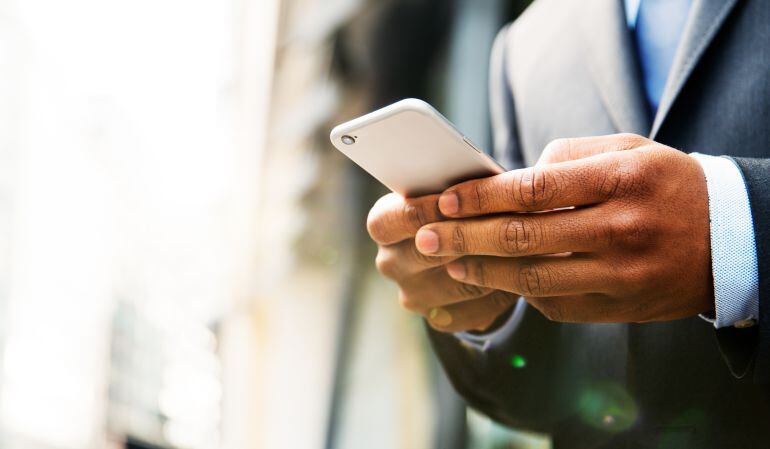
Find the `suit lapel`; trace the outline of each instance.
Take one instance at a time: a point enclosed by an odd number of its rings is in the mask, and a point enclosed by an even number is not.
[[[672,66],[651,131],[650,136],[653,140],[659,131],[674,102],[700,59],[734,6],[740,0],[694,0],[691,13],[684,31],[675,57]]]
[[[581,37],[586,43],[586,61],[591,75],[598,87],[602,101],[608,112],[612,121],[619,132],[631,132],[643,135],[649,134],[650,120],[641,82],[634,44],[627,27],[622,0],[587,0],[581,9],[579,23]]]

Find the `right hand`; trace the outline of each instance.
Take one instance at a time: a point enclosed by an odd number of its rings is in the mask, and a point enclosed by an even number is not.
[[[516,302],[517,297],[510,293],[458,282],[448,275],[445,265],[457,258],[427,256],[416,250],[415,235],[422,226],[444,220],[438,208],[438,194],[406,199],[393,193],[380,198],[370,211],[367,222],[369,234],[379,247],[376,263],[378,270],[385,276],[395,281],[399,287],[399,302],[403,308],[426,317],[433,328],[441,332],[483,331]]]

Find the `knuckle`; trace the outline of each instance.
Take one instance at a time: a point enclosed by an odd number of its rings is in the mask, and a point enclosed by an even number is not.
[[[600,169],[595,177],[597,184],[597,190],[602,197],[606,199],[639,195],[644,191],[645,185],[643,181],[651,179],[650,175],[647,171],[645,166],[635,155],[629,154],[623,156],[616,162],[604,169]]]
[[[391,230],[389,223],[389,217],[393,214],[394,210],[393,204],[402,201],[393,194],[388,194],[379,198],[371,208],[367,216],[366,227],[371,238],[376,242],[385,243]]]
[[[624,285],[623,289],[626,295],[633,297],[643,296],[647,292],[650,290],[650,286],[653,278],[649,271],[641,267],[627,267],[620,276]]]
[[[382,214],[377,212],[373,208],[368,215],[366,224],[367,230],[370,236],[374,241],[379,242],[383,241],[386,236],[386,228],[384,225]]]
[[[572,143],[569,138],[561,138],[550,141],[546,146],[540,161],[547,163],[558,160],[570,159],[570,154]]]
[[[611,236],[612,243],[635,249],[641,249],[650,245],[653,240],[653,234],[650,223],[639,214],[635,212],[627,212],[619,214],[612,219],[608,232]]]
[[[370,236],[374,241],[385,244],[393,243],[407,235],[412,235],[422,226],[431,222],[434,215],[427,201],[401,200],[392,205],[377,203],[370,211],[367,217],[366,227]]]
[[[418,299],[404,291],[403,289],[399,289],[398,300],[401,307],[406,310],[415,313],[421,313],[423,308],[420,303]]]
[[[483,285],[487,285],[488,268],[485,263],[478,261],[473,261],[469,260],[465,262],[467,272],[470,276],[478,284]]]
[[[491,204],[491,197],[492,193],[489,186],[483,182],[474,182],[471,188],[468,189],[468,193],[472,200],[472,204],[476,209],[476,211],[484,211],[488,210]]]
[[[457,282],[457,288],[458,292],[462,298],[470,299],[473,298],[477,298],[484,295],[487,291],[485,288],[475,285]]]
[[[596,190],[602,198],[607,199],[615,198],[620,193],[622,193],[622,188],[626,182],[625,175],[626,174],[613,165],[604,169],[599,169],[595,177],[596,183]]]
[[[452,230],[451,241],[452,248],[454,252],[460,254],[465,254],[467,245],[466,238],[463,228],[459,225],[455,225]]]
[[[628,149],[635,148],[646,145],[650,142],[648,139],[640,135],[635,134],[631,133],[621,133],[616,135],[619,142],[621,148]]]
[[[375,264],[377,269],[382,275],[392,279],[396,278],[398,273],[398,265],[394,257],[386,251],[380,250],[377,255],[375,259]]]
[[[557,176],[551,171],[538,166],[525,169],[514,183],[513,197],[526,208],[537,209],[545,208],[551,203],[553,199],[559,195],[560,182]]]
[[[431,267],[436,266],[439,259],[435,256],[426,255],[420,252],[414,244],[410,244],[410,253],[412,256],[414,263],[420,267]]]
[[[498,243],[502,251],[507,254],[522,254],[536,247],[542,235],[542,231],[534,221],[514,219],[508,219],[501,228],[498,238]]]
[[[525,296],[532,296],[536,297],[543,296],[547,296],[554,286],[554,279],[551,272],[547,268],[530,264],[523,264],[519,269],[517,274],[519,293]]]
[[[408,201],[407,201],[403,203],[402,212],[402,216],[407,226],[416,230],[428,223],[427,215],[424,204]]]
[[[598,242],[605,245],[607,248],[611,248],[614,244],[617,238],[616,236],[616,232],[611,220],[604,219],[587,228],[586,231],[586,237],[588,242]]]
[[[623,192],[634,191],[634,188],[640,186],[639,181],[649,174],[647,169],[649,167],[642,158],[638,157],[636,153],[626,153],[624,158],[622,158],[618,168],[620,173],[622,174],[621,181],[621,185],[624,189]]]
[[[465,279],[468,282],[472,282],[477,285],[486,286],[488,268],[485,262],[475,257],[464,257],[454,261],[463,265],[466,274]]]

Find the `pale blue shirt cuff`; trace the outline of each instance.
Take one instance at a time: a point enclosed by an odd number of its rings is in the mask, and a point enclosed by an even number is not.
[[[740,327],[747,327],[755,324],[759,316],[758,269],[755,236],[748,193],[741,171],[731,159],[692,153],[691,155],[701,164],[707,183],[709,206],[712,269],[713,275],[716,319],[703,318],[713,323],[716,329],[731,326]]]
[[[500,327],[492,332],[479,334],[466,332],[454,333],[455,337],[462,341],[462,342],[475,348],[484,351],[496,343],[505,341],[514,333],[522,319],[527,305],[526,301],[521,298],[519,298],[508,320]]]

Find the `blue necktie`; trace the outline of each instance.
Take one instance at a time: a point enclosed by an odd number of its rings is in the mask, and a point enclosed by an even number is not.
[[[657,111],[681,36],[686,23],[692,0],[641,0],[639,6],[634,32],[643,78],[646,96],[653,115]]]

